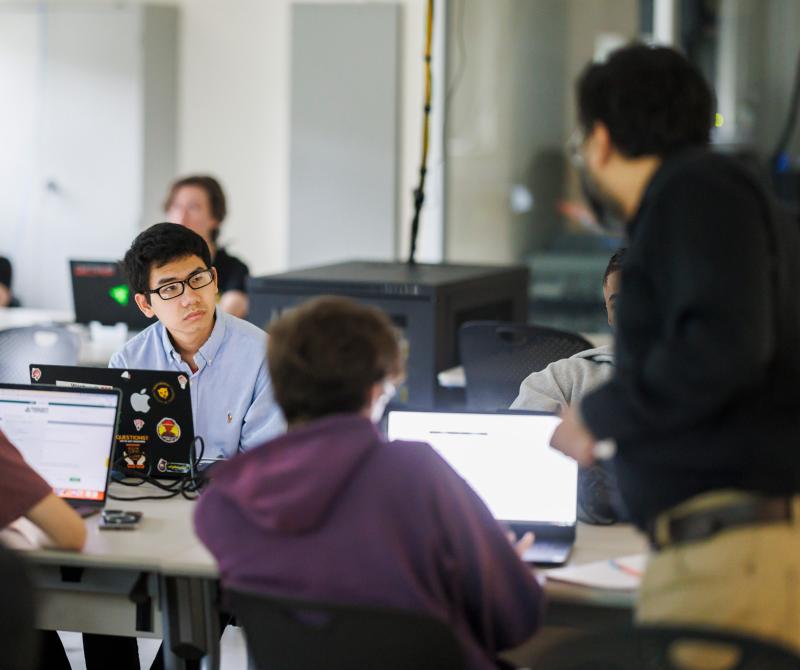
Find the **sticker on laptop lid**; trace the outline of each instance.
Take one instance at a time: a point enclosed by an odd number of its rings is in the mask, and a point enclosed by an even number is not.
[[[129,380],[131,379],[131,377],[130,373],[126,370],[122,372],[120,376],[124,379]]]
[[[181,436],[181,430],[179,425],[173,418],[165,417],[159,421],[156,427],[156,431],[159,438],[165,443],[170,444],[177,442]]]
[[[180,386],[181,390],[185,390],[188,380],[186,376],[184,375],[179,375],[177,378],[178,382]]]
[[[145,424],[144,420],[140,419],[141,418],[137,418],[133,420],[134,427],[135,427],[137,431],[141,431]]]
[[[168,404],[174,399],[175,393],[172,387],[167,382],[157,382],[152,389],[153,397],[159,402],[163,404]]]
[[[141,445],[135,444],[126,444],[123,450],[123,459],[126,465],[129,469],[142,470],[145,468],[146,460],[146,456]]]
[[[168,462],[165,458],[160,458],[157,464],[157,471],[164,473],[183,474],[188,473],[190,469],[188,463]]]
[[[144,388],[139,391],[141,392],[131,394],[130,399],[131,406],[134,411],[142,413],[148,413],[150,410],[149,402],[150,398],[147,394]]]
[[[113,387],[109,385],[96,384],[83,382],[76,382],[65,380],[56,380],[55,385],[60,387],[71,388],[76,388],[98,390],[113,390]]]
[[[32,368],[31,371],[31,377],[34,382],[38,382],[41,378],[42,374],[40,369],[38,368]]]

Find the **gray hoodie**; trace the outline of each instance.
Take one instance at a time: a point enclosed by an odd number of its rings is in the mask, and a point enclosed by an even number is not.
[[[518,396],[511,405],[511,409],[518,409],[553,412],[557,412],[579,400],[586,394],[610,379],[614,369],[614,353],[611,344],[580,352],[569,358],[553,362],[543,370],[531,374],[522,381]]]
[[[614,370],[614,353],[611,344],[580,352],[569,358],[553,362],[543,370],[531,374],[522,382],[518,396],[512,404],[511,409],[557,412],[582,399],[585,395],[610,379]],[[578,486],[578,518],[586,523],[604,524],[611,523],[623,517],[614,472],[610,465],[601,463],[588,468],[580,468]]]

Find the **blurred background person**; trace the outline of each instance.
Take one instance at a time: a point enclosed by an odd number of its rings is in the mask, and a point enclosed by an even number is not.
[[[219,292],[219,304],[224,311],[240,318],[245,318],[248,312],[249,304],[246,288],[246,279],[249,275],[248,267],[239,259],[227,253],[225,248],[218,246],[221,225],[227,213],[226,198],[221,186],[214,177],[203,175],[191,175],[173,182],[164,205],[165,212],[169,221],[187,227],[201,236],[209,246],[213,266],[217,269]]]

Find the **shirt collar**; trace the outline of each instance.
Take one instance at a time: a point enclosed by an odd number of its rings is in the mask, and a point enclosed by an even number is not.
[[[227,314],[217,306],[215,309],[215,322],[210,336],[200,348],[195,356],[195,364],[200,365],[199,356],[206,364],[212,364],[215,357],[224,339],[227,327]],[[176,350],[169,336],[167,329],[161,324],[159,324],[161,329],[161,339],[164,350],[168,356],[177,362],[181,361],[180,355]]]

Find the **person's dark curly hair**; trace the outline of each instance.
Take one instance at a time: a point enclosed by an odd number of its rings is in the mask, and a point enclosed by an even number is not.
[[[682,55],[670,48],[635,44],[613,51],[606,62],[589,64],[580,75],[577,84],[578,116],[583,130],[588,134],[599,121],[608,128],[611,140],[616,149],[629,158],[647,155],[665,156],[686,147],[708,145],[714,121],[715,103],[713,94],[700,71]]]
[[[149,283],[151,269],[161,267],[170,262],[192,256],[200,257],[207,268],[212,267],[210,252],[208,246],[203,238],[186,227],[171,223],[158,223],[148,228],[136,237],[121,263],[131,289],[135,293],[144,293],[150,304],[150,294],[146,293],[150,288]]]

